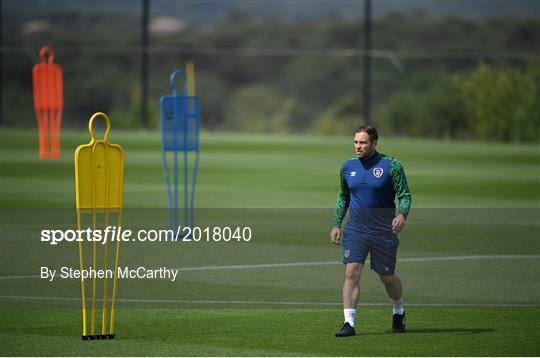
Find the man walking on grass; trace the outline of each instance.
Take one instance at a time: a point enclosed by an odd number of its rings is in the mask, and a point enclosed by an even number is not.
[[[343,303],[345,322],[342,328],[336,333],[336,337],[355,336],[355,319],[360,290],[359,281],[366,257],[370,254],[371,268],[377,273],[393,303],[393,316],[392,333],[405,332],[405,314],[402,296],[403,292],[402,283],[395,273],[396,255],[399,242],[397,235],[404,227],[411,203],[411,197],[403,168],[398,160],[376,151],[378,136],[377,130],[372,126],[361,126],[355,131],[354,142],[356,157],[344,162],[340,172],[340,186],[330,238],[332,243],[340,245],[341,224],[348,210],[349,218],[344,228],[343,237],[343,262],[346,266],[343,287]],[[399,201],[399,208],[396,216],[395,196]]]

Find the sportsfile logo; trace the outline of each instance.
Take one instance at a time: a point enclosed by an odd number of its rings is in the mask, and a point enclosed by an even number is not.
[[[51,245],[56,245],[61,242],[82,242],[86,241],[91,242],[101,242],[104,246],[107,242],[122,241],[126,242],[131,241],[132,231],[130,230],[123,230],[122,227],[111,226],[107,226],[104,230],[98,229],[93,230],[89,228],[85,229],[71,230],[41,230],[41,242],[47,242]]]
[[[104,230],[98,229],[93,230],[89,228],[82,230],[41,230],[41,236],[40,241],[55,245],[62,242],[96,242],[104,245],[108,242],[159,242],[178,241],[201,242],[249,242],[253,235],[251,227],[247,226],[228,227],[230,226],[190,227],[178,226],[176,230],[168,229],[141,229],[135,232],[114,226],[107,226]]]

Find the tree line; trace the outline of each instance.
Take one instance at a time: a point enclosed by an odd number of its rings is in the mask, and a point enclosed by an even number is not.
[[[159,97],[169,93],[168,76],[173,69],[181,67],[188,61],[194,61],[197,69],[197,89],[201,102],[203,128],[210,130],[241,131],[273,133],[308,132],[328,134],[347,133],[364,120],[362,116],[363,60],[362,53],[363,23],[332,16],[320,21],[283,21],[275,17],[252,17],[248,14],[233,12],[222,22],[210,28],[187,24],[180,33],[151,35],[149,116],[151,129],[159,127]],[[375,123],[387,134],[424,137],[459,138],[508,141],[538,141],[540,120],[540,36],[538,19],[489,19],[476,21],[453,17],[441,18],[418,18],[393,14],[374,20],[373,47],[384,51],[373,58],[373,115]],[[47,31],[30,33],[24,31],[25,24],[9,17],[3,22],[2,45],[15,50],[2,53],[2,126],[35,126],[32,106],[31,69],[41,45],[49,44],[57,48],[56,60],[64,68],[65,96],[64,126],[83,127],[90,115],[97,110],[108,112],[117,127],[139,128],[141,92],[140,73],[139,22],[136,14],[110,17],[73,12],[57,12]]]

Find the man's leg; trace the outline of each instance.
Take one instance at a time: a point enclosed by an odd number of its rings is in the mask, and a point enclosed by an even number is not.
[[[380,279],[383,283],[389,296],[393,303],[393,320],[392,331],[396,333],[405,331],[405,313],[403,305],[403,287],[401,281],[398,276],[394,275],[379,275]]]
[[[359,286],[359,282],[363,266],[361,263],[347,263],[346,265],[345,276],[342,290],[344,313],[344,325],[340,331],[336,333],[337,337],[351,336],[356,334],[354,328],[355,323],[356,307],[358,302],[360,289]]]
[[[343,286],[343,305],[344,309],[355,309],[358,303],[360,287],[359,286],[359,282],[361,275],[363,265],[359,263],[347,263],[346,266],[345,276]]]
[[[401,281],[398,276],[394,274],[395,275],[378,275],[381,281],[384,285],[389,297],[394,301],[402,300],[403,287]]]

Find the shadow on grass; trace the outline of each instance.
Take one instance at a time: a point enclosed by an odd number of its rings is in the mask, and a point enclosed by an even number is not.
[[[495,329],[481,328],[414,328],[410,329],[407,329],[406,332],[400,334],[426,334],[434,333],[438,334],[441,333],[445,334],[449,333],[466,334],[473,334],[488,333],[495,332]],[[360,336],[378,335],[393,334],[389,331],[385,332],[375,333],[359,333]]]

